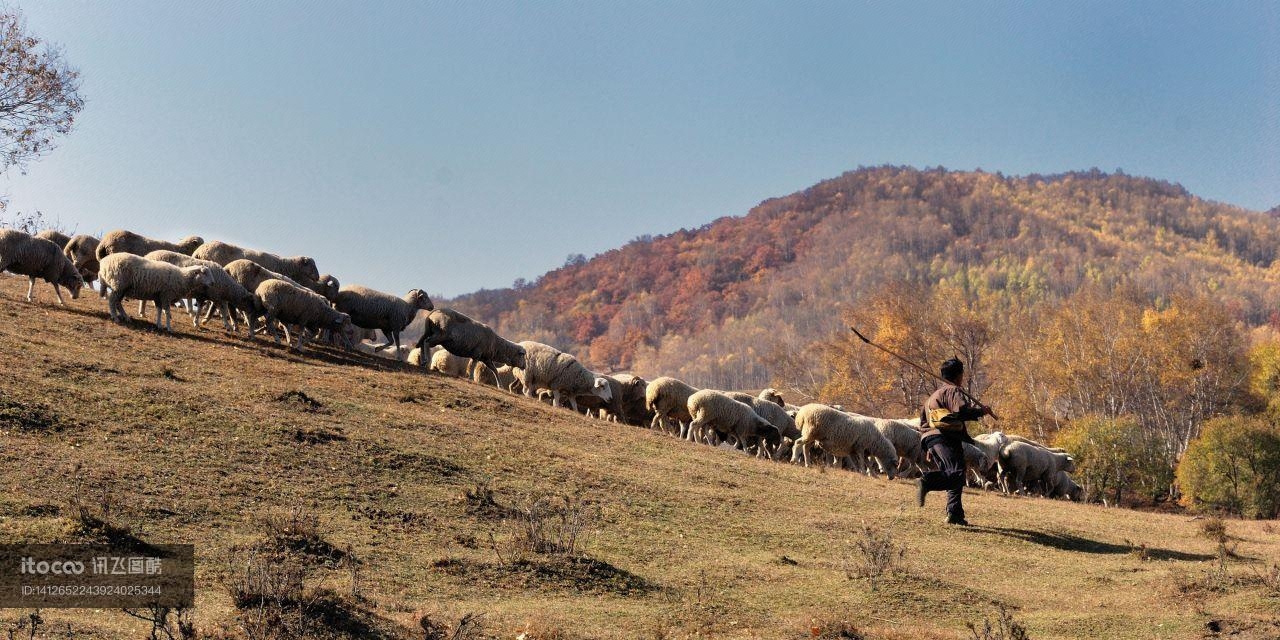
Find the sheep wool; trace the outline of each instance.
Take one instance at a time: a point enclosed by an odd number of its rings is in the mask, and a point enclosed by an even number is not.
[[[893,446],[876,428],[874,419],[845,413],[826,405],[813,403],[800,407],[795,418],[802,435],[796,442],[792,456],[793,463],[802,455],[805,466],[809,466],[812,446],[816,444],[827,454],[840,458],[851,455],[857,463],[869,456],[874,458],[882,471],[891,479],[895,476],[898,458]]]
[[[96,280],[99,267],[96,252],[99,243],[98,239],[89,235],[79,234],[72,237],[64,246],[63,253],[70,259],[81,275],[86,284]]]
[[[213,281],[207,266],[199,265],[180,268],[167,263],[154,261],[129,253],[113,253],[100,260],[100,277],[104,285],[111,289],[108,305],[111,318],[121,324],[128,319],[121,302],[126,298],[152,301],[156,306],[156,327],[172,332],[170,307],[177,301],[190,296],[191,292],[201,285],[207,286]],[[166,322],[161,323],[162,314]]]
[[[563,406],[566,397],[573,411],[579,411],[576,396],[592,394],[606,401],[611,400],[612,394],[608,380],[591,372],[574,357],[545,344],[531,341],[525,341],[518,344],[524,349],[526,365],[515,369],[516,377],[524,388],[525,395],[532,398],[540,389],[552,392],[552,406]]]
[[[70,237],[56,230],[50,229],[45,229],[34,235],[35,237],[48,240],[56,245],[61,249],[65,248],[65,247],[70,240]]]
[[[429,370],[453,377],[470,378],[474,362],[469,358],[454,355],[446,350],[441,349],[432,354],[430,362]]]
[[[425,351],[438,346],[455,355],[469,358],[485,366],[492,372],[496,372],[499,365],[509,365],[516,368],[524,367],[526,363],[526,353],[523,347],[503,338],[488,326],[452,309],[433,309],[428,315],[418,346]]]
[[[307,289],[295,286],[278,279],[269,279],[262,282],[254,292],[266,313],[267,321],[266,325],[277,343],[279,343],[279,336],[274,327],[275,321],[300,327],[299,338],[295,349],[299,352],[304,351],[308,338],[308,329],[312,332],[328,329],[339,335],[345,335],[344,327],[352,322],[348,315],[333,308],[324,297]]]
[[[274,254],[245,248],[215,240],[202,244],[192,252],[193,257],[211,261],[223,265],[241,259],[248,259],[272,271],[283,274],[300,282],[317,282],[320,277],[314,258],[304,256],[284,257]]]
[[[687,403],[688,412],[692,418],[690,430],[707,434],[712,433],[734,439],[733,445],[746,451],[753,446],[757,448],[757,455],[762,457],[768,454],[768,444],[780,445],[781,435],[777,427],[755,412],[752,406],[734,399],[725,393],[713,390],[702,390],[691,395]]]
[[[252,318],[257,315],[256,297],[227,273],[221,265],[168,250],[159,250],[146,254],[147,259],[168,263],[178,267],[201,266],[208,267],[212,281],[209,285],[195,287],[191,296],[201,303],[193,314],[193,324],[197,329],[201,327],[201,317],[200,308],[204,302],[212,302],[206,321],[216,307],[221,311],[224,329],[238,332],[238,320],[232,310],[241,311],[249,318],[248,326],[249,338],[253,335]]]
[[[96,250],[96,256],[99,261],[108,255],[119,253],[127,253],[139,256],[143,256],[155,250],[169,250],[189,255],[203,243],[203,239],[197,236],[189,236],[175,244],[161,240],[152,239],[130,231],[121,229],[112,231],[103,236]]]
[[[62,251],[61,247],[46,239],[38,238],[17,230],[0,229],[0,270],[28,276],[29,284],[26,300],[30,302],[34,300],[34,288],[37,277],[52,284],[60,306],[65,304],[60,287],[67,287],[73,299],[77,298],[84,283],[80,273]]]
[[[378,349],[384,349],[394,345],[398,354],[400,350],[400,332],[412,322],[419,310],[432,311],[435,307],[427,294],[419,289],[410,290],[403,298],[357,285],[342,286],[333,303],[338,310],[348,314],[353,324],[358,327],[381,330],[388,337],[388,341]]]
[[[692,438],[692,432],[687,428],[692,419],[688,412],[687,405],[689,398],[699,390],[675,378],[663,376],[652,380],[646,387],[646,410],[654,414],[650,426],[654,429],[662,429],[669,433],[675,433],[682,439]],[[672,421],[676,424],[674,429],[670,426]]]

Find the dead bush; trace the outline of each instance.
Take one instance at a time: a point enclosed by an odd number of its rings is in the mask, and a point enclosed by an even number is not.
[[[970,632],[972,640],[1030,640],[1030,636],[1023,625],[1014,618],[1009,608],[1003,605],[999,605],[994,618],[988,617],[983,620],[981,625],[970,622],[965,625]]]

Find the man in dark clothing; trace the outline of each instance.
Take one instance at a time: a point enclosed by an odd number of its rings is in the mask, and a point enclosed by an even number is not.
[[[941,365],[941,377],[948,383],[937,390],[924,404],[921,415],[921,427],[927,429],[922,436],[921,445],[929,459],[939,466],[939,470],[925,472],[918,483],[918,505],[923,507],[926,494],[930,491],[947,490],[947,524],[967,525],[962,503],[966,467],[963,443],[973,443],[966,424],[989,414],[990,409],[974,404],[961,390],[964,378],[963,363],[957,359],[949,359]]]

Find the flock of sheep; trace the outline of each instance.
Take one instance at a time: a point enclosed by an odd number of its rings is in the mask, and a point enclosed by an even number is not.
[[[265,330],[279,343],[279,327],[300,352],[314,339],[352,348],[381,333],[386,342],[373,350],[395,349],[396,358],[402,357],[401,333],[425,311],[422,334],[407,357],[411,363],[545,401],[606,420],[651,428],[691,442],[731,447],[761,458],[810,465],[817,462],[890,478],[916,476],[931,466],[920,446],[919,419],[887,419],[864,416],[823,404],[789,405],[774,388],[755,394],[698,389],[668,376],[649,381],[630,374],[602,375],[588,369],[575,357],[536,341],[510,342],[488,326],[449,308],[436,309],[424,291],[415,288],[402,297],[359,286],[341,286],[335,277],[319,273],[314,259],[305,256],[285,257],[192,236],[174,244],[123,230],[111,231],[100,240],[87,235],[66,236],[53,230],[34,235],[0,228],[0,270],[29,276],[28,301],[32,301],[37,278],[51,283],[61,305],[63,287],[76,299],[81,289],[97,280],[113,321],[126,322],[125,299],[138,300],[140,316],[147,302],[155,304],[157,329],[172,331],[171,307],[185,305],[196,327],[218,314],[226,330],[236,332],[242,319],[248,337]],[[965,445],[973,486],[1080,500],[1082,490],[1070,477],[1075,462],[1065,451],[998,431],[974,436],[975,443]]]

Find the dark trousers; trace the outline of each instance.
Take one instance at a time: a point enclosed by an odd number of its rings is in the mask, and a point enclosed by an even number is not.
[[[947,491],[946,510],[949,522],[963,521],[965,517],[962,502],[966,466],[962,440],[958,437],[951,437],[945,434],[932,436],[922,443],[940,470],[925,472],[921,478],[925,491]]]

